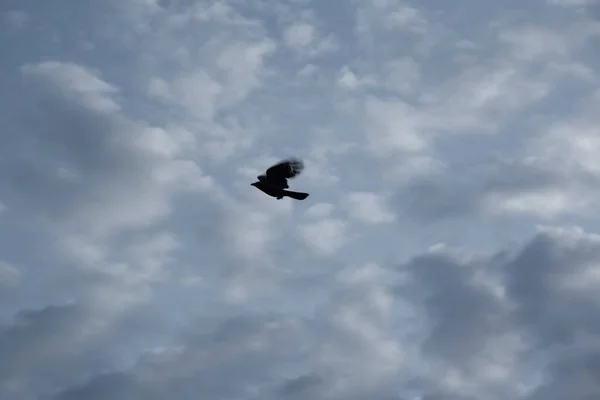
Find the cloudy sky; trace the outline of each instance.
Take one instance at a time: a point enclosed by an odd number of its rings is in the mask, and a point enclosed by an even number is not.
[[[530,400],[595,400],[600,398],[600,66],[600,4],[595,0],[412,0],[64,0],[60,1],[4,0],[0,6],[0,304],[0,397],[4,400]],[[290,155],[303,158],[307,167],[291,188],[311,193],[307,201],[274,200],[248,184],[272,163]]]

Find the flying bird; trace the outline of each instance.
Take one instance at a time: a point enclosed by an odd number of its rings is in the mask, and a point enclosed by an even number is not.
[[[291,158],[282,161],[268,168],[264,174],[257,177],[258,181],[250,184],[266,194],[279,200],[286,196],[298,200],[305,200],[310,194],[307,193],[285,190],[289,188],[288,179],[292,179],[301,173],[304,168],[304,164],[301,159]]]

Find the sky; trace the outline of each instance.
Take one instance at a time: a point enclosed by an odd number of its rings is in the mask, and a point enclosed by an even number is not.
[[[0,320],[0,399],[5,400],[139,400],[595,400],[600,398],[600,132],[600,4],[595,0],[409,0],[73,0],[51,1],[3,0],[0,6]],[[290,183],[292,189],[311,193],[305,201],[272,199],[249,185],[266,168],[285,157],[303,158],[306,170]]]

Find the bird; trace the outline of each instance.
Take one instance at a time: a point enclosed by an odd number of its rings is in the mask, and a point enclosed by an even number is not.
[[[257,177],[258,181],[251,183],[251,186],[253,186],[270,196],[280,200],[284,197],[289,197],[298,200],[305,200],[310,194],[302,192],[297,192],[289,190],[288,180],[298,176],[304,169],[304,162],[296,157],[282,160],[268,168],[265,173]]]

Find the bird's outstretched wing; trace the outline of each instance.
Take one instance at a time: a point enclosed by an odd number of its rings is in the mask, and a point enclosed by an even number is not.
[[[273,177],[284,178],[288,179],[293,178],[299,174],[304,169],[304,165],[302,161],[295,158],[291,158],[283,161],[270,167],[266,172],[268,178]]]
[[[273,183],[283,187],[287,187],[287,179],[293,178],[300,174],[304,168],[304,164],[302,160],[295,158],[291,158],[282,161],[274,165],[267,169],[266,174],[267,180]]]

